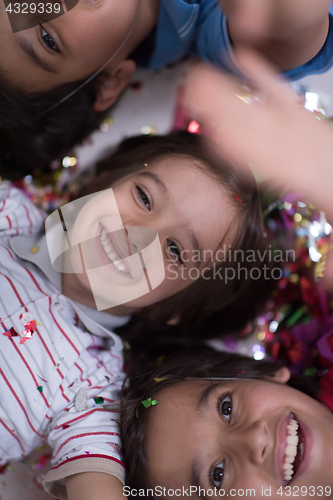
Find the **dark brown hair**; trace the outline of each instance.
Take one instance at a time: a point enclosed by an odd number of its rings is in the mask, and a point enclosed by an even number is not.
[[[153,400],[158,398],[158,393],[165,388],[181,383],[190,378],[199,379],[208,378],[263,379],[276,373],[282,365],[268,361],[256,361],[255,359],[235,354],[210,351],[210,354],[202,355],[183,356],[177,355],[171,357],[158,369],[147,372],[130,379],[128,388],[124,389],[121,404],[121,420],[120,420],[124,462],[126,469],[126,483],[133,489],[149,488],[148,478],[149,466],[145,445],[149,422],[149,407],[147,410],[141,402],[149,398]],[[287,385],[306,393],[311,397],[315,397],[317,391],[312,382],[293,375]],[[212,380],[211,384],[220,383]],[[156,382],[156,378],[161,380]]]
[[[231,247],[246,252],[251,249],[262,256],[266,248],[258,189],[255,181],[249,169],[239,170],[216,152],[206,138],[201,135],[180,132],[167,136],[139,136],[125,140],[116,152],[97,165],[97,177],[81,195],[87,194],[104,189],[118,179],[143,168],[144,164],[148,164],[165,157],[182,157],[192,160],[195,167],[200,168],[213,177],[228,197],[236,212],[237,236]],[[178,341],[182,339],[206,338],[222,334],[243,326],[252,318],[254,318],[263,299],[270,292],[271,280],[242,279],[245,273],[227,283],[222,279],[204,279],[200,277],[188,287],[172,296],[150,306],[146,307],[134,314],[131,321],[118,332],[133,345],[137,338],[141,345],[145,338],[149,345],[158,332],[165,331],[164,339],[174,338]],[[268,264],[266,257],[261,263],[257,257],[255,262],[242,262],[249,272],[253,268]],[[237,264],[227,259],[219,265],[220,269],[226,266],[232,267]],[[171,325],[167,322],[173,318],[180,318],[179,325]],[[205,277],[214,275],[210,273],[205,273]]]
[[[87,84],[62,104],[57,105],[54,109],[48,110],[81,85],[82,80],[63,84],[47,91],[27,93],[13,89],[10,82],[4,75],[0,75],[0,151],[2,163],[2,172],[6,171],[6,176],[12,179],[32,172],[35,168],[47,170],[53,160],[60,159],[72,148],[79,143],[96,129],[109,111],[99,112],[94,111],[93,104],[96,98],[96,84],[103,73]]]

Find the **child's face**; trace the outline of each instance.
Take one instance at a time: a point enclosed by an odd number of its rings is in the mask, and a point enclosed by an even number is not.
[[[29,92],[46,90],[63,83],[83,79],[95,72],[109,59],[122,43],[135,22],[138,10],[139,0],[127,0],[123,3],[116,0],[81,0],[74,8],[64,15],[40,26],[13,33],[5,8],[4,1],[0,0],[0,42],[2,49],[0,55],[0,72],[10,74],[11,85]],[[31,54],[32,50],[36,54],[33,58]],[[119,58],[114,62],[115,66],[119,62]],[[37,58],[43,61],[38,63]]]
[[[283,384],[266,381],[226,381],[212,385],[210,382],[197,380],[184,382],[162,390],[153,396],[159,401],[157,405],[149,408],[147,450],[149,466],[149,483],[151,487],[162,486],[173,489],[194,486],[209,490],[217,488],[216,497],[220,498],[219,489],[225,489],[225,496],[250,496],[254,498],[264,498],[263,488],[271,499],[277,500],[289,495],[307,498],[314,496],[332,496],[329,487],[333,488],[332,462],[333,458],[333,416],[329,409],[312,398]],[[295,466],[295,474],[283,495],[279,494],[288,483],[284,479],[283,466],[286,461],[287,429],[291,416],[299,423],[304,442],[304,454],[300,465],[296,465],[301,452],[298,446]],[[256,490],[242,495],[233,490]],[[197,498],[198,493],[191,496]]]
[[[121,301],[134,310],[158,302],[189,286],[198,278],[205,267],[212,268],[214,261],[214,255],[219,248],[222,239],[230,227],[228,237],[231,243],[237,229],[232,223],[235,218],[235,210],[230,203],[229,198],[217,182],[204,171],[193,165],[194,161],[179,157],[160,159],[137,172],[119,180],[111,186],[123,226],[127,232],[129,240],[121,240],[111,227],[115,227],[114,210],[109,202],[105,198],[107,192],[103,191],[86,204],[78,216],[73,228],[73,235],[76,241],[90,240],[94,242],[94,251],[88,252],[84,258],[90,268],[94,270],[94,297],[107,298],[117,285],[117,296],[135,296],[136,298]],[[165,269],[165,279],[155,288],[142,292],[146,276],[140,276],[137,271],[130,268],[115,268],[107,254],[113,246],[111,253],[118,249],[119,257],[126,265],[126,251],[130,242],[131,231],[143,226],[151,228],[158,234],[161,250],[161,262]],[[87,274],[77,273],[77,278],[86,291],[91,289]],[[110,233],[111,245],[99,237],[104,233]],[[152,285],[152,277],[148,269],[148,277]]]
[[[219,1],[227,17],[229,29],[238,40],[246,44],[255,44],[269,40],[277,40],[288,39],[299,32],[304,33],[305,30],[309,30],[324,18],[328,18],[328,14],[331,0],[221,0]]]

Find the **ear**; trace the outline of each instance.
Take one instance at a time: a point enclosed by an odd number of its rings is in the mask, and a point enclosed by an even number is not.
[[[267,378],[275,382],[279,383],[284,384],[288,382],[291,376],[290,370],[286,367],[280,367],[275,374],[268,377]]]
[[[136,68],[136,64],[133,60],[127,59],[118,65],[116,69],[111,73],[102,74],[97,82],[97,93],[95,101],[93,105],[94,110],[98,112],[102,112],[112,105],[117,99],[125,88],[128,86]]]

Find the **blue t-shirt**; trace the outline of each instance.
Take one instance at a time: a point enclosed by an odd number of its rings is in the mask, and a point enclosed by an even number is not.
[[[161,0],[158,22],[152,39],[142,47],[141,54],[145,53],[145,59],[138,57],[138,63],[150,69],[156,69],[180,60],[187,55],[195,55],[222,68],[227,71],[239,75],[240,69],[234,57],[227,29],[227,19],[222,11],[218,0]],[[286,72],[285,75],[292,80],[297,80],[307,75],[323,73],[333,66],[333,18],[330,14],[329,32],[324,45],[317,55],[305,64]],[[333,15],[333,2],[330,10]]]

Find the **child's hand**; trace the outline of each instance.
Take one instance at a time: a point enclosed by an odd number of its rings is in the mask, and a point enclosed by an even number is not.
[[[66,477],[66,485],[68,500],[124,500],[123,489],[123,485],[120,480],[113,476],[105,473],[93,472],[89,472],[85,473],[81,473]]]
[[[202,65],[197,66],[189,75],[185,91],[185,106],[190,116],[200,123],[208,133],[218,144],[222,153],[238,164],[247,163],[258,172],[273,178],[298,191],[302,191],[318,206],[333,216],[333,205],[331,201],[331,192],[333,184],[333,132],[328,124],[318,121],[313,115],[298,104],[298,98],[283,80],[277,77],[272,67],[256,54],[249,52],[237,53],[237,57],[249,79],[251,91],[247,92],[238,79],[220,73]]]

